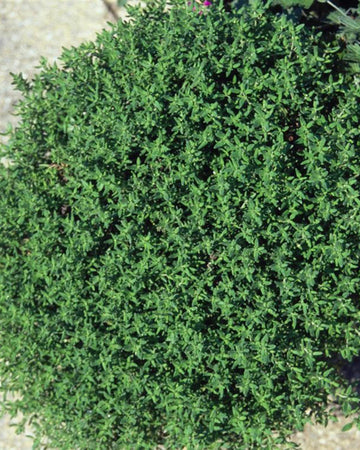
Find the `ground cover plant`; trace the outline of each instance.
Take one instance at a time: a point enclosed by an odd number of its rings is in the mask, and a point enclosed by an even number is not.
[[[333,362],[338,354],[349,361],[359,352],[359,222],[359,89],[344,68],[339,45],[279,14],[273,14],[258,1],[231,13],[219,5],[177,3],[166,13],[162,3],[150,4],[144,12],[132,7],[133,22],[118,24],[98,35],[97,41],[64,51],[60,67],[42,62],[42,72],[30,81],[16,75],[14,85],[24,93],[17,110],[22,119],[1,151],[13,164],[0,167],[0,373],[3,411],[24,413],[36,431],[35,447],[46,437],[50,446],[65,449],[153,449],[161,443],[166,449],[275,448],[313,416],[321,423],[328,421],[327,403],[332,394],[346,413],[358,412],[358,395],[347,385]],[[12,402],[5,397],[7,391],[19,392],[23,398]]]
[[[353,0],[339,1],[335,3],[329,0],[272,0],[273,7],[280,6],[284,13],[288,14],[291,18],[300,23],[304,23],[308,27],[317,27],[329,34],[336,31],[343,41],[344,45],[343,54],[344,63],[348,66],[348,70],[353,73],[360,74],[360,5],[358,0]],[[235,5],[245,4],[247,0],[234,1]]]

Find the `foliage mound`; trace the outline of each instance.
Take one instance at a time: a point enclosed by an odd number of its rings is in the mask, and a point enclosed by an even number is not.
[[[358,75],[360,74],[360,4],[358,0],[348,0],[340,2],[340,7],[329,0],[274,0],[270,3],[275,7],[280,5],[284,12],[297,22],[305,23],[308,26],[314,26],[328,32],[335,29],[338,35],[342,40],[344,44],[343,58],[344,62],[348,67],[348,71]],[[235,0],[236,5],[245,4],[248,0]]]
[[[356,397],[332,362],[339,354],[349,361],[359,350],[359,224],[359,89],[344,74],[337,45],[279,15],[272,15],[258,2],[231,13],[216,5],[210,7],[176,4],[166,13],[163,4],[154,3],[143,12],[132,8],[133,22],[121,23],[98,35],[96,42],[63,51],[60,67],[42,62],[42,70],[31,82],[17,75],[14,82],[24,95],[17,109],[22,119],[1,152],[13,163],[0,169],[0,329],[1,391],[19,391],[22,399],[2,402],[3,409],[13,414],[22,411],[36,431],[35,446],[46,436],[50,444],[62,449],[154,449],[159,443],[170,449],[273,448],[313,416],[326,423],[329,394],[338,399],[345,412],[356,412]]]

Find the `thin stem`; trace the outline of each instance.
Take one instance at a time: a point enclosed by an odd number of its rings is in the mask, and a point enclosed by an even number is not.
[[[341,14],[346,17],[348,17],[344,12],[333,3],[329,0],[327,0],[327,3],[331,5],[334,8]]]
[[[106,0],[102,0],[105,6],[108,11],[113,17],[115,21],[118,21],[119,19],[119,15],[118,15],[115,7],[109,2],[111,1]]]

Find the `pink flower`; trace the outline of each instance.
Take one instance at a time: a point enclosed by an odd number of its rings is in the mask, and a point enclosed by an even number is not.
[[[212,5],[212,3],[208,0],[204,0],[206,1],[201,2],[201,0],[195,0],[195,1],[203,6],[207,7]],[[188,1],[187,4],[188,6],[192,6],[194,4],[190,1]],[[192,9],[194,12],[197,11],[197,7],[195,6],[194,5]],[[204,13],[203,12],[201,9],[199,12],[200,15]]]

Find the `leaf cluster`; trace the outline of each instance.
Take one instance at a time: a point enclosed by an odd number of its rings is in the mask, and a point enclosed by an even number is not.
[[[347,11],[334,5],[335,10],[329,14],[328,19],[331,22],[340,25],[339,35],[347,43],[344,58],[345,60],[350,62],[350,67],[353,73],[360,74],[360,2],[357,8],[354,8]]]
[[[307,26],[314,26],[325,29],[325,27],[331,36],[334,31],[335,26],[336,36],[342,40],[345,48],[343,54],[344,62],[347,66],[350,73],[356,74],[360,74],[360,19],[359,15],[360,11],[360,3],[357,1],[357,7],[353,8],[345,9],[329,0],[272,0],[271,3],[274,7],[280,6],[283,12],[295,21],[306,23]],[[246,3],[247,0],[234,1],[236,5]]]

